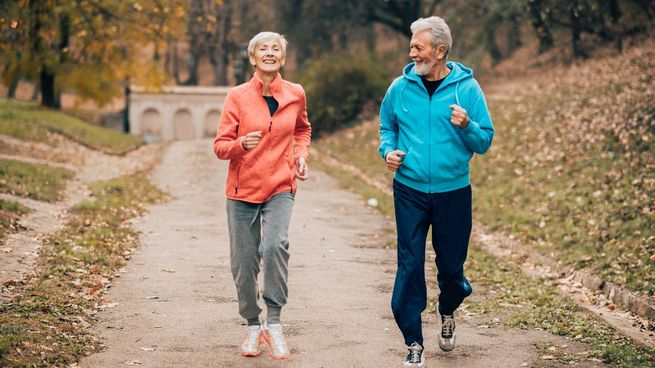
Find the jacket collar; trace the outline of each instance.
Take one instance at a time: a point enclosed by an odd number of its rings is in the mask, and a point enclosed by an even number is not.
[[[273,80],[269,86],[270,93],[274,96],[278,95],[282,92],[283,86],[283,80],[279,72],[278,72],[276,76]],[[263,85],[264,83],[257,73],[254,73],[251,82],[258,90],[261,93],[263,93]]]

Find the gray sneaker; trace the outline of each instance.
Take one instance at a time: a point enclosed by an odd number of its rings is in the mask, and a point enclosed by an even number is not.
[[[423,353],[423,347],[414,341],[408,348],[408,354],[404,362],[403,367],[425,367],[425,359]]]
[[[442,325],[441,328],[441,332],[439,336],[439,347],[444,351],[450,351],[455,348],[456,338],[456,331],[455,333],[456,326],[455,322],[454,315],[442,315],[441,318]]]

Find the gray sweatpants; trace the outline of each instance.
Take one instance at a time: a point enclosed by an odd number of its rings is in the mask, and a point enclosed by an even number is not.
[[[257,276],[260,270],[260,262],[263,258],[264,280],[263,300],[267,306],[267,323],[280,323],[280,316],[281,308],[287,303],[288,288],[287,283],[289,251],[288,230],[293,206],[294,194],[286,192],[274,195],[270,200],[261,204],[254,204],[246,202],[228,199],[226,204],[230,239],[230,256],[231,268],[237,291],[240,315],[247,320],[249,325],[259,324],[259,315],[262,310],[257,303],[259,297],[257,281]]]

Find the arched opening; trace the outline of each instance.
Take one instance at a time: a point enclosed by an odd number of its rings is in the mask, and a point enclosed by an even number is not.
[[[183,109],[176,111],[173,117],[173,123],[174,139],[181,140],[190,140],[195,139],[195,130],[192,116],[191,112],[187,109]]]
[[[162,138],[162,132],[163,124],[161,115],[159,111],[153,108],[148,108],[142,113],[140,121],[140,133],[148,143],[161,140]]]
[[[208,138],[209,137],[215,137],[216,135],[221,113],[220,110],[215,109],[208,111],[205,117],[204,126],[204,137]]]

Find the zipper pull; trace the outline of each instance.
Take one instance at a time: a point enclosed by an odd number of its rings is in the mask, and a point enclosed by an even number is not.
[[[269,124],[269,128],[268,131],[271,132],[272,126],[272,119]]]

